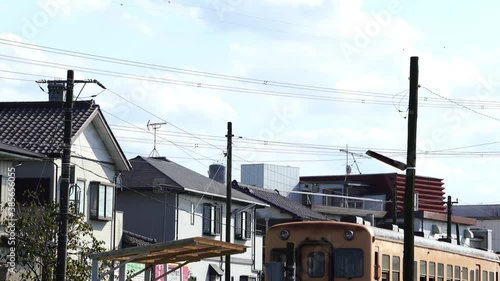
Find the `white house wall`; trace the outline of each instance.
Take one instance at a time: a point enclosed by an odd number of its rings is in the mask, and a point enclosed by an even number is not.
[[[107,149],[98,134],[93,124],[89,124],[82,134],[77,137],[72,146],[72,153],[71,162],[75,167],[75,176],[77,180],[83,180],[85,183],[83,194],[84,213],[87,220],[94,228],[94,234],[97,239],[104,241],[106,249],[112,249],[113,235],[113,220],[109,221],[101,221],[89,219],[90,207],[89,201],[90,195],[88,186],[91,181],[96,181],[109,184],[114,184],[115,176],[117,172]],[[122,230],[118,228],[123,224],[117,222],[117,227],[116,232],[121,234]],[[119,239],[114,239],[115,243],[119,243]]]
[[[7,197],[8,181],[8,177],[10,170],[12,166],[12,162],[8,161],[0,161],[0,169],[1,181],[0,186],[1,188],[0,193],[0,197],[1,201],[0,204],[3,206],[5,204]]]
[[[220,235],[214,236],[209,236],[203,235],[202,229],[203,219],[203,203],[212,203],[216,202],[213,198],[209,198],[184,194],[179,195],[179,222],[178,239],[181,239],[199,236],[209,237],[221,241],[226,241],[226,204],[221,200],[217,202],[222,207],[222,230]],[[251,276],[256,277],[257,271],[261,270],[262,265],[261,262],[263,240],[262,236],[255,236],[255,216],[253,219],[252,230],[252,239],[246,240],[234,239],[235,216],[231,216],[231,243],[248,246],[247,252],[231,256],[231,275],[235,277],[235,280],[239,280],[239,276]],[[189,265],[189,270],[193,276],[197,276],[199,280],[204,280],[210,263],[214,263],[220,266],[224,271],[224,263],[221,264],[221,257],[216,257],[197,262]],[[240,209],[246,206],[246,204],[240,204],[233,201],[232,206],[232,210]],[[193,217],[191,210],[191,205],[195,205],[195,212]],[[191,224],[191,218],[194,218],[194,224]],[[254,264],[254,262],[259,262],[259,264]],[[250,212],[252,209],[248,209]]]
[[[5,203],[7,203],[8,196],[9,180],[9,176],[10,170],[13,164],[12,162],[8,161],[0,161],[0,173],[1,177],[0,188],[0,203],[3,211],[3,207]],[[6,213],[4,210],[2,213],[2,218],[5,217]]]
[[[476,225],[477,226],[481,228],[490,229],[492,230],[492,250],[495,252],[500,252],[500,219],[492,219],[482,220],[478,219]]]

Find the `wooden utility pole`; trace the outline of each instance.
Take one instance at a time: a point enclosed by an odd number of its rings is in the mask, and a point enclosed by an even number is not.
[[[60,220],[58,234],[57,258],[56,271],[56,281],[66,281],[67,252],[68,214],[69,196],[70,174],[71,152],[72,125],[73,109],[73,98],[74,76],[73,70],[67,70],[66,98],[64,108],[65,117],[64,118],[64,128],[62,166],[60,192]]]
[[[418,91],[418,77],[419,73],[418,64],[418,57],[411,57],[410,64],[409,101],[408,126],[407,166],[406,169],[405,194],[404,207],[404,245],[403,266],[404,270],[403,281],[413,281],[414,267],[414,205],[416,165],[416,150],[417,128]]]
[[[226,188],[226,233],[226,242],[231,243],[231,211],[232,189],[232,136],[233,138],[232,129],[232,123],[228,121],[227,126],[227,161]],[[225,259],[225,281],[231,281],[231,256],[226,254]]]

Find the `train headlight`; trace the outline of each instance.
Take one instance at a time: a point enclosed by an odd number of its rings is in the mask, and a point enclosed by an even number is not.
[[[347,230],[346,232],[345,230],[344,237],[347,240],[352,240],[354,237],[354,232],[351,230]]]
[[[289,231],[286,230],[282,230],[280,233],[280,237],[282,240],[286,240],[288,239],[290,235]]]

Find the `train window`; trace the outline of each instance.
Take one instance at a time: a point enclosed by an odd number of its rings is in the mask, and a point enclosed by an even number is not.
[[[400,279],[400,257],[398,256],[393,256],[392,261],[392,281],[399,281]]]
[[[337,277],[350,279],[351,278],[359,278],[363,276],[364,260],[364,255],[363,250],[359,249],[347,248],[339,248],[335,250],[335,264],[334,268],[335,276]]]
[[[322,252],[311,252],[308,254],[307,261],[307,267],[308,275],[311,277],[316,278],[323,277],[325,273],[325,254]]]
[[[453,279],[453,265],[447,265],[446,280],[448,281],[452,281]]]
[[[459,281],[461,276],[461,271],[460,266],[455,266],[455,279],[453,280],[458,281]]]
[[[420,261],[420,281],[426,281],[427,279],[427,262],[425,261]]]
[[[489,272],[489,281],[495,281],[494,278],[494,272]]]
[[[475,279],[474,269],[473,271],[471,268],[470,273],[470,281],[474,281]]]
[[[389,281],[390,267],[390,256],[388,255],[382,255],[382,281]]]
[[[429,262],[429,281],[435,281],[435,263],[433,262]]]
[[[488,272],[486,271],[482,271],[482,281],[488,281]]]
[[[467,281],[468,279],[468,268],[464,267],[462,269],[462,281]]]
[[[444,264],[438,263],[437,276],[437,281],[444,281]]]
[[[287,254],[287,250],[284,248],[276,248],[271,250],[271,261],[274,262],[279,262],[286,263]]]

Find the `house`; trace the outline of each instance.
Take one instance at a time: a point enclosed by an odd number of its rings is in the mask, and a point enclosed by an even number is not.
[[[331,220],[328,216],[324,214],[316,212],[305,206],[281,194],[279,190],[274,190],[238,183],[235,179],[232,183],[233,188],[271,205],[269,208],[256,209],[256,214],[257,228],[261,233],[265,234],[270,227],[276,224],[281,223],[297,221],[314,220]]]
[[[226,185],[212,178],[206,177],[163,157],[146,157],[138,156],[129,160],[134,169],[122,174],[122,190],[117,196],[117,210],[124,211],[124,228],[132,232],[155,239],[159,242],[163,242],[186,239],[194,237],[201,237],[221,241],[226,241]],[[262,251],[263,241],[262,236],[256,233],[255,210],[269,205],[237,190],[232,190],[231,203],[231,225],[230,242],[248,247],[247,252],[231,256],[231,276],[236,280],[254,280],[262,270]],[[198,281],[221,279],[225,266],[224,257],[214,257],[187,265],[190,277],[196,277]]]
[[[498,253],[500,252],[500,204],[470,204],[466,205],[454,205],[452,208],[453,215],[462,216],[475,219],[476,221],[473,229],[471,229],[472,235],[471,239],[474,243],[478,244],[477,247],[488,249]]]
[[[9,199],[5,186],[11,178],[9,172],[15,167],[15,201],[20,202],[27,200],[25,191],[35,192],[41,201],[58,201],[61,170],[61,160],[63,145],[64,111],[62,100],[43,102],[0,102],[0,170],[2,178],[2,193],[1,200],[3,205]],[[78,207],[79,212],[83,213],[87,222],[93,226],[95,237],[105,243],[105,248],[110,249],[119,246],[122,230],[122,213],[116,213],[114,207],[115,187],[121,172],[128,171],[131,167],[98,106],[91,100],[74,102],[71,159],[72,175],[70,185],[70,198]]]
[[[363,217],[374,215],[375,219],[380,221],[386,218],[397,219],[397,213],[404,210],[405,182],[405,175],[394,173],[383,173],[379,174],[341,175],[311,176],[300,176],[300,183],[297,191],[304,193],[299,200],[310,205],[312,209],[324,213],[343,215],[347,214]],[[415,183],[415,209],[425,211],[440,213],[445,213],[443,180],[435,178],[416,175]]]

